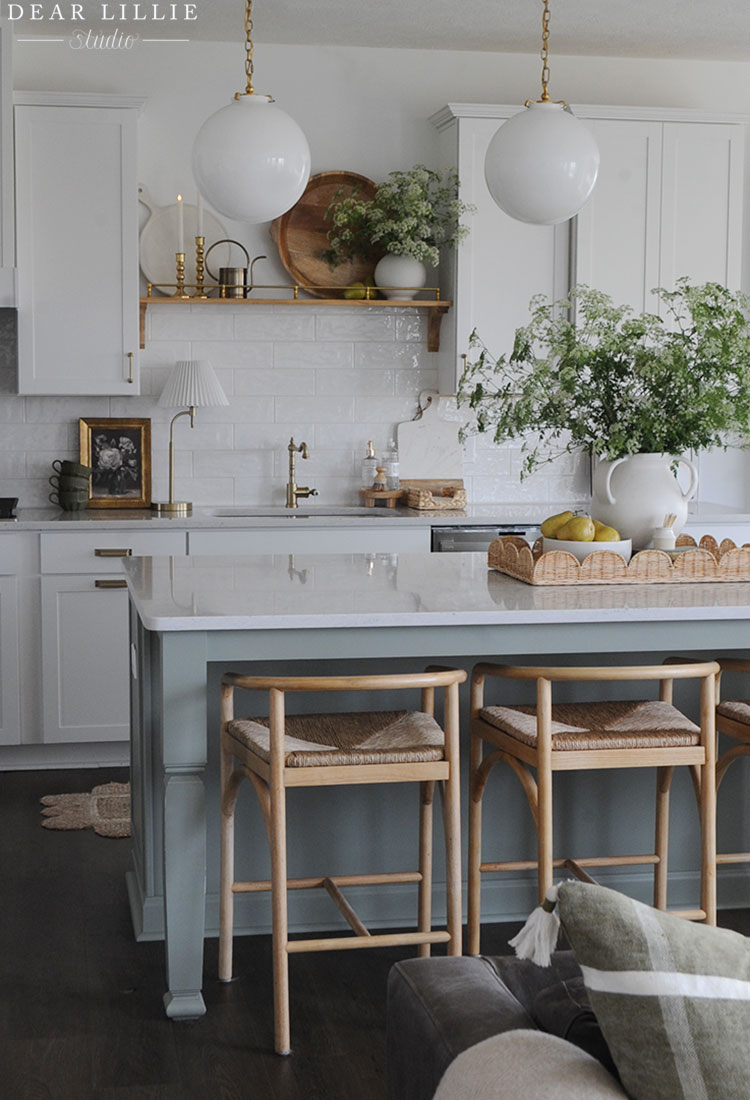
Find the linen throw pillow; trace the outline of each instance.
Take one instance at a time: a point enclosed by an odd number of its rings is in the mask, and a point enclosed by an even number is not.
[[[604,887],[571,881],[560,884],[558,899],[559,917],[579,963],[592,1005],[627,1093],[636,1100],[746,1100],[750,1095],[750,940],[736,933],[691,922],[654,909]]]

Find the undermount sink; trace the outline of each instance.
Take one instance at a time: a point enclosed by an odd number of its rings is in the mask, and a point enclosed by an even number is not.
[[[294,509],[283,506],[219,506],[200,509],[204,514],[218,518],[285,518],[298,519],[318,517],[343,517],[354,516],[371,517],[375,515],[382,517],[384,510],[358,506],[342,506],[334,507],[312,506],[302,506]]]

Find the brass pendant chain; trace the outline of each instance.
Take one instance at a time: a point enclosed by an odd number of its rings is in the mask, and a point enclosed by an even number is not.
[[[549,63],[549,25],[550,19],[549,4],[549,0],[544,0],[544,9],[542,17],[542,48],[541,52],[542,66],[541,82],[542,88],[542,93],[541,102],[549,102],[550,97],[548,90],[548,85],[550,78]]]
[[[245,69],[247,81],[245,95],[254,95],[252,79],[254,70],[253,61],[253,49],[252,34],[253,30],[252,11],[252,0],[246,0],[245,6],[244,25],[246,39],[245,46],[246,52]]]

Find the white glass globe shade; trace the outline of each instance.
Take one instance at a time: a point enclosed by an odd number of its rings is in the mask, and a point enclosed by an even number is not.
[[[303,194],[309,178],[311,165],[310,150],[305,135],[297,123],[266,96],[242,95],[208,118],[199,131],[193,146],[192,169],[198,189],[218,212],[237,221],[260,223],[271,221],[291,208]]]
[[[516,220],[536,224],[555,224],[569,219],[579,211],[593,190],[599,169],[599,152],[595,139],[589,130],[559,103],[535,102],[501,125],[489,144],[485,160],[485,178],[490,194],[499,207]]]

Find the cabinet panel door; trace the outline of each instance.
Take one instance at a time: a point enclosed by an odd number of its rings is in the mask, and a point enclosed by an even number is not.
[[[593,194],[577,216],[574,234],[574,282],[582,283],[610,295],[617,304],[630,304],[636,312],[655,311],[657,303],[651,291],[659,285],[659,204],[661,176],[661,123],[624,120],[593,120],[587,123],[595,136],[600,149],[600,171]]]
[[[487,148],[498,127],[497,118],[463,118],[459,120],[458,169],[462,200],[475,205],[477,211],[464,219],[471,232],[458,249],[455,310],[455,337],[458,356],[467,351],[470,334],[476,328],[479,336],[495,358],[512,350],[516,329],[529,321],[529,302],[536,293],[554,297],[564,293],[568,259],[568,227],[528,225],[506,215],[494,202],[485,184],[484,163]]]
[[[661,285],[672,289],[677,278],[685,276],[698,283],[714,281],[735,289],[740,288],[742,232],[742,190],[744,139],[742,127],[730,124],[664,123],[663,180],[661,211],[662,231]]]
[[[138,341],[138,254],[135,110],[123,108],[20,105],[15,108],[16,134],[17,228],[19,307],[19,392],[31,394],[135,394]]]
[[[20,744],[19,654],[17,577],[0,575],[0,744]]]
[[[41,616],[42,620],[42,676],[44,741],[48,743],[129,740],[129,655],[127,594],[124,588],[96,588],[94,576],[42,576]]]

